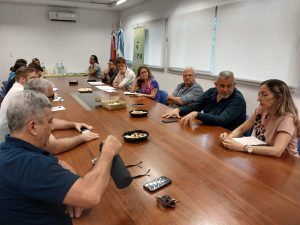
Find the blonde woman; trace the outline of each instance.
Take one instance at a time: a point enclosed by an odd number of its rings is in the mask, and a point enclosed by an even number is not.
[[[230,150],[278,157],[282,156],[285,151],[295,156],[299,156],[297,149],[297,138],[300,134],[298,111],[294,103],[287,85],[283,81],[275,79],[271,79],[263,82],[260,86],[257,99],[260,103],[260,104],[251,117],[241,125],[229,134],[223,132],[220,136],[221,141],[226,148]],[[252,129],[253,129],[252,135],[256,136],[259,139],[266,142],[267,146],[257,146],[243,145],[233,140],[233,138],[242,136],[246,131]]]

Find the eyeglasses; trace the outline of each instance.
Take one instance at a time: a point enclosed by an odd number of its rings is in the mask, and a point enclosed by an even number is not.
[[[139,161],[141,162],[134,164],[126,165],[127,168],[137,166],[140,168],[144,168],[140,165],[144,162],[143,161]],[[149,170],[145,173],[140,175],[137,175],[132,177],[133,179],[138,178],[145,176],[151,176],[149,175],[150,169],[147,169]]]
[[[98,156],[94,156],[92,152],[88,149],[88,151],[92,159],[91,160],[92,168],[95,165],[99,158],[99,154]],[[145,173],[140,175],[132,176],[132,179],[141,178],[139,177],[147,176],[151,176],[149,175],[150,169],[147,169],[149,170]],[[144,168],[140,165],[144,162],[143,161],[139,161],[141,162],[134,164],[126,165],[127,168],[137,166],[140,168]]]
[[[170,198],[172,197],[168,195],[164,195],[156,197],[157,203],[166,208],[175,208],[177,202],[178,204],[179,200],[178,200]]]

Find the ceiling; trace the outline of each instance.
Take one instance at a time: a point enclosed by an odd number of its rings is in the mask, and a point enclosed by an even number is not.
[[[0,3],[18,4],[33,5],[55,6],[61,7],[80,8],[92,9],[105,10],[119,11],[127,8],[132,7],[146,1],[152,1],[150,0],[128,0],[124,3],[117,6],[116,4],[117,0],[0,0]]]

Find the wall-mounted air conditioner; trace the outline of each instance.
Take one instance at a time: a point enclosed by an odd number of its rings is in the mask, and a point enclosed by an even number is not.
[[[72,22],[76,22],[78,19],[78,14],[74,13],[64,12],[49,12],[49,20],[51,21],[55,21]]]

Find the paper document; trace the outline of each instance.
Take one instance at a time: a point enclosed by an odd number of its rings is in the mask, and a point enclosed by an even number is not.
[[[263,141],[262,141],[254,136],[249,136],[251,137],[246,137],[234,138],[232,139],[244,145],[267,145],[267,143]]]
[[[56,107],[52,107],[52,112],[64,110],[67,109],[63,106],[54,106]]]
[[[108,92],[118,92],[114,87],[108,86],[97,86],[95,87],[103,91]]]
[[[135,93],[133,92],[124,92],[125,95],[133,95],[134,97]]]
[[[94,86],[97,86],[100,85],[98,86],[102,85],[106,85],[100,81],[98,82],[87,82],[90,84]]]

